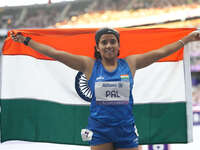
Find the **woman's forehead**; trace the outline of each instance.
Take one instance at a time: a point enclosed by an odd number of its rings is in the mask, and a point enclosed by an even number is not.
[[[100,40],[111,39],[117,39],[115,35],[113,34],[103,34],[100,39]]]

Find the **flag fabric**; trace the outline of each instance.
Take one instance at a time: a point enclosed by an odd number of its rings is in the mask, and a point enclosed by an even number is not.
[[[61,63],[39,53],[29,47],[11,40],[10,31],[3,47],[1,74],[1,141],[14,140],[61,143],[80,145],[86,145],[89,143],[81,141],[81,130],[87,126],[87,119],[89,115],[89,108],[91,97],[85,76],[81,73],[68,67]],[[135,117],[139,135],[139,140],[140,144],[177,143],[187,143],[192,141],[192,127],[191,80],[189,62],[189,56],[187,53],[187,45],[185,47],[173,54],[145,68],[138,70],[135,75],[133,92],[134,102],[133,112]],[[38,29],[14,30],[15,33],[20,32],[25,36],[29,36],[34,40],[51,46],[59,50],[69,52],[73,54],[88,56],[94,58],[94,50],[95,42],[94,37],[96,29],[92,28],[90,29]],[[136,54],[140,54],[157,49],[165,45],[176,41],[191,32],[195,30],[194,28],[168,29],[161,28],[157,29],[146,29],[118,28],[120,35],[120,59],[129,55]],[[128,78],[124,74],[121,78]]]

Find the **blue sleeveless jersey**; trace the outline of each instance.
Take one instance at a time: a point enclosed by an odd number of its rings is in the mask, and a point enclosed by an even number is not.
[[[125,125],[129,124],[134,123],[134,120],[132,112],[133,104],[132,90],[133,84],[133,79],[132,74],[129,67],[127,63],[124,59],[118,59],[118,65],[116,69],[114,71],[110,72],[105,69],[101,62],[101,60],[96,60],[93,69],[92,74],[88,82],[88,84],[91,90],[92,94],[92,99],[90,109],[90,114],[89,121],[96,121],[100,122],[109,126],[114,126]]]

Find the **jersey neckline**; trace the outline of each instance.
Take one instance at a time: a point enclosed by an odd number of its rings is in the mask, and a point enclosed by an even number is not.
[[[104,71],[110,74],[114,74],[118,69],[119,65],[119,59],[117,59],[117,67],[112,71],[108,71],[104,66],[101,61],[100,59],[100,62],[102,66]]]

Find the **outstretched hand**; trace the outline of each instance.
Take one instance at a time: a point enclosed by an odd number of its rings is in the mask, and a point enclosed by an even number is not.
[[[189,42],[194,41],[200,41],[200,30],[198,30],[191,32],[188,36],[188,38]]]
[[[11,32],[11,36],[14,41],[16,42],[23,43],[25,39],[25,37],[20,33],[14,34],[14,32]]]

